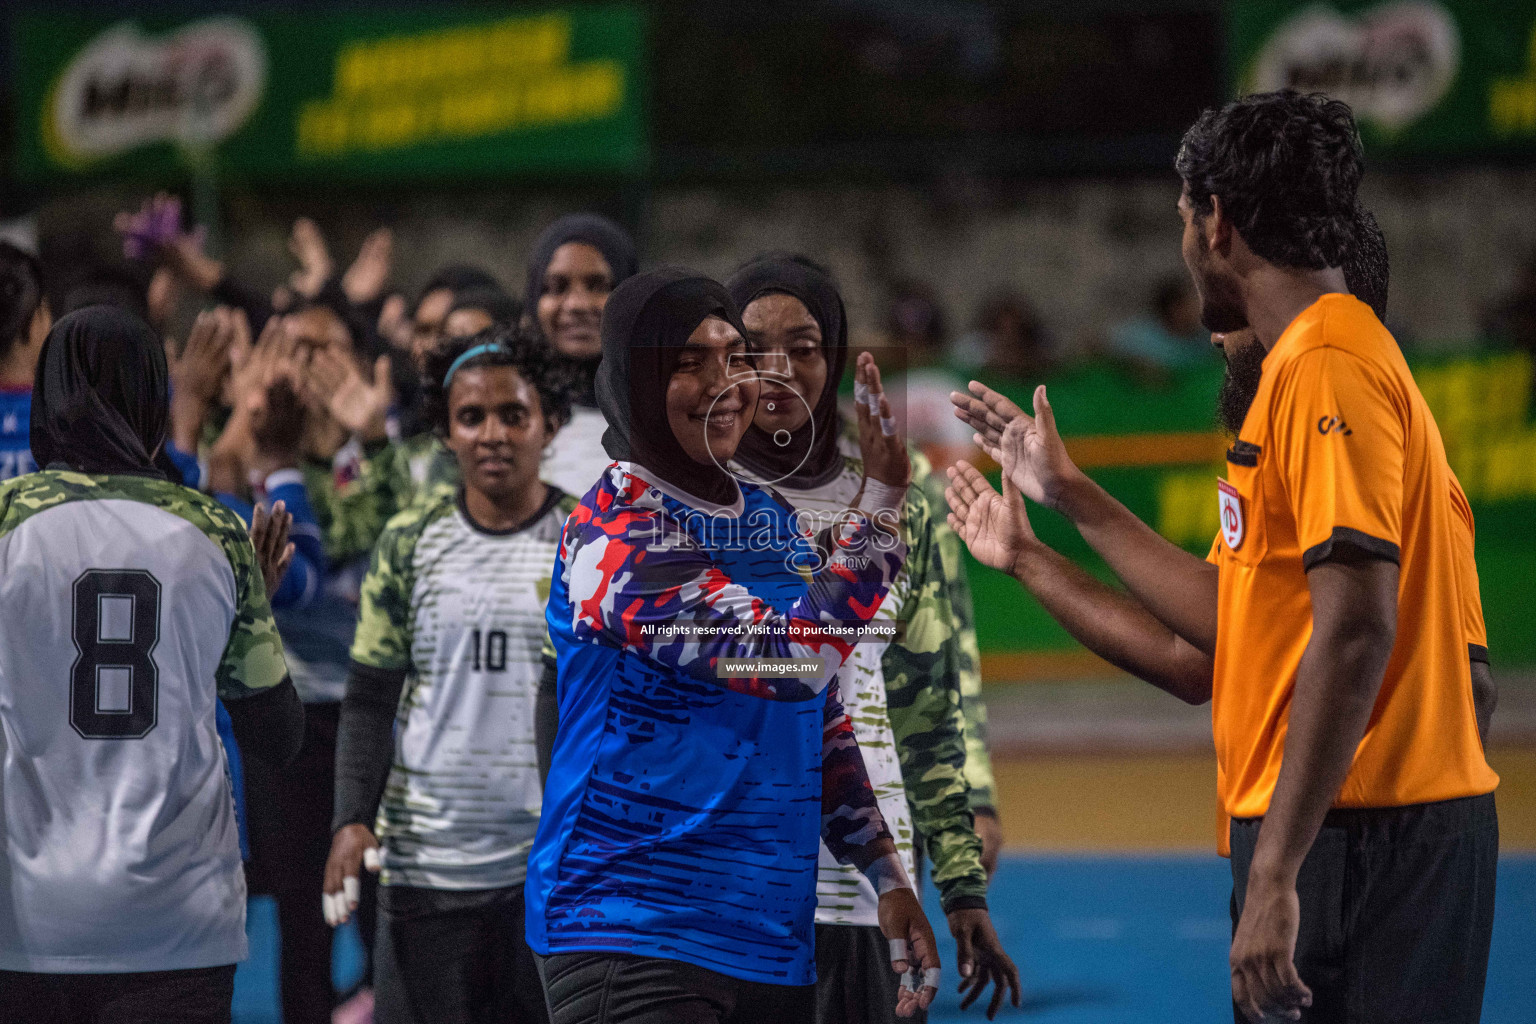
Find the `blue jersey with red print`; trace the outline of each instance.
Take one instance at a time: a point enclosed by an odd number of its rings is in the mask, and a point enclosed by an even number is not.
[[[539,953],[610,951],[689,962],[736,978],[797,986],[814,982],[813,923],[819,837],[840,859],[852,860],[871,843],[887,836],[834,677],[905,559],[905,546],[860,516],[812,539],[773,492],[744,483],[739,510],[704,512],[648,483],[648,471],[619,462],[605,473],[566,522],[546,614],[558,665],[559,728],[526,887],[528,942]],[[823,667],[791,678],[720,678],[722,658],[816,658]]]
[[[36,470],[31,454],[29,429],[31,401],[31,388],[16,389],[0,386],[0,482]]]

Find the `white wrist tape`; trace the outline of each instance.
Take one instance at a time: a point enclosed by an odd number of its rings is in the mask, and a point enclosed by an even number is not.
[[[863,492],[858,506],[858,510],[871,517],[880,512],[900,512],[906,496],[906,487],[888,485],[872,478],[865,478]]]
[[[882,896],[891,891],[902,888],[913,889],[912,885],[897,854],[889,853],[873,861],[863,872],[878,894]]]

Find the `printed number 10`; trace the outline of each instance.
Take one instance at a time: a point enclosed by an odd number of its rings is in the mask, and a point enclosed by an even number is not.
[[[506,670],[507,644],[508,640],[506,631],[495,629],[484,632],[477,628],[472,631],[472,667],[474,671],[500,672]]]

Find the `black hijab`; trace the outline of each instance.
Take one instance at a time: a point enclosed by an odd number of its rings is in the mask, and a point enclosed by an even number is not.
[[[40,354],[30,420],[30,441],[34,460],[40,468],[61,464],[86,473],[164,476],[153,460],[164,439],[168,418],[168,372],[162,342],[154,330],[140,318],[113,306],[95,305],[67,314],[52,326]]]
[[[718,316],[744,335],[738,310],[722,284],[695,272],[677,268],[662,268],[629,278],[609,296],[602,322],[602,355],[596,378],[596,399],[608,425],[603,437],[604,450],[614,459],[633,461],[690,494],[721,505],[731,505],[739,494],[734,477],[719,466],[694,462],[673,434],[664,404],[667,387],[688,337],[708,316]]]
[[[560,217],[546,228],[537,239],[528,260],[524,304],[534,331],[542,336],[542,328],[538,320],[538,304],[544,290],[545,275],[556,250],[571,242],[581,242],[596,248],[608,263],[614,288],[637,273],[638,265],[634,242],[626,230],[607,218],[596,214],[578,213]],[[578,403],[590,406],[597,404],[593,389],[599,359],[577,361],[579,376]]]
[[[790,443],[779,446],[768,433],[754,425],[749,426],[736,453],[736,460],[756,477],[792,488],[812,488],[826,483],[840,472],[844,462],[838,448],[839,420],[837,397],[848,354],[846,315],[838,287],[824,270],[802,257],[790,255],[772,255],[756,259],[739,269],[726,284],[732,298],[741,311],[763,294],[784,293],[800,300],[820,327],[827,373],[822,392],[814,401],[810,420],[792,433]]]

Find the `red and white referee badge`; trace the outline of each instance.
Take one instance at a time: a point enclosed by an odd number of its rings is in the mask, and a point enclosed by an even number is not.
[[[1229,549],[1235,551],[1240,548],[1245,536],[1245,527],[1241,497],[1236,488],[1224,479],[1218,479],[1218,500],[1221,530]]]

